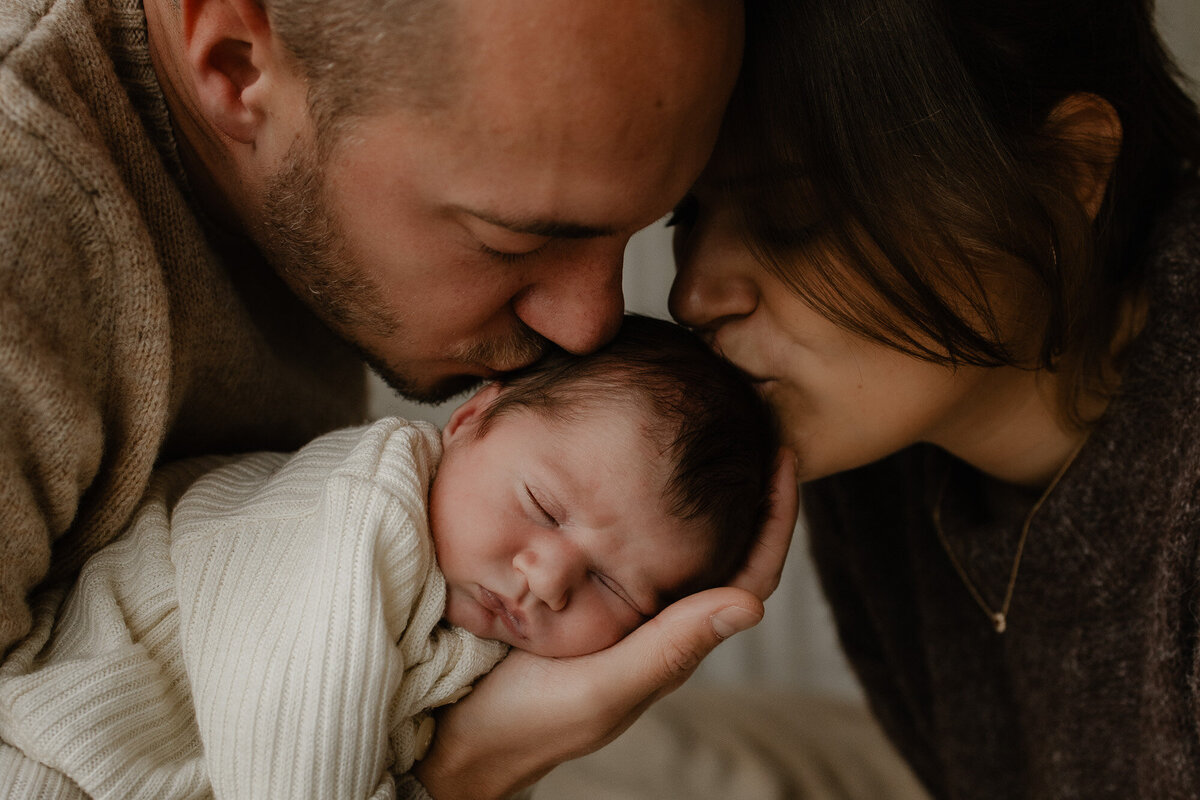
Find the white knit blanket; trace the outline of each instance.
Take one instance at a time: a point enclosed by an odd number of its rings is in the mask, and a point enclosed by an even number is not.
[[[433,426],[393,419],[320,437],[293,456],[273,454],[180,463],[159,472],[126,536],[90,560],[68,598],[48,592],[37,605],[34,631],[0,666],[0,738],[40,770],[59,775],[95,798],[382,798],[396,795],[391,776],[412,766],[415,730],[426,709],[447,702],[504,656],[505,646],[439,623],[445,600],[444,580],[435,563],[426,514],[428,486],[440,456],[440,438]]]

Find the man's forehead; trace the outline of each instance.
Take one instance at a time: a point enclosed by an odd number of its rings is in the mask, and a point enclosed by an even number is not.
[[[511,230],[574,239],[633,233],[669,211],[706,162],[740,58],[740,4],[713,0],[515,0],[458,0],[452,57],[457,62],[450,102],[435,111],[401,110],[398,119],[416,133],[413,142],[428,150],[427,168],[455,193],[444,192],[448,201]],[[737,23],[716,19],[712,7],[723,8]]]
[[[563,108],[578,124],[589,127],[613,114],[627,114],[632,118],[666,116],[698,110],[686,108],[705,102],[722,100],[739,64],[741,44],[740,4],[669,0],[518,0],[498,4],[489,0],[461,0],[471,11],[460,16],[458,50],[461,55],[463,100],[473,106],[488,109],[497,128],[521,119],[537,118],[539,110]],[[724,9],[724,15],[710,13],[713,5]]]

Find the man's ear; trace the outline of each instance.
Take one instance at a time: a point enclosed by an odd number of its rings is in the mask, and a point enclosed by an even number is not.
[[[265,114],[266,88],[270,83],[268,72],[284,67],[277,57],[269,19],[264,8],[255,0],[182,0],[183,45],[187,67],[193,75],[200,112],[221,132],[239,143],[252,143]]]
[[[1047,117],[1046,130],[1062,142],[1068,152],[1069,167],[1073,175],[1075,196],[1090,218],[1095,219],[1102,204],[1110,177],[1122,143],[1123,129],[1119,116],[1111,104],[1100,96],[1089,93],[1077,93],[1068,96],[1057,104]]]
[[[501,392],[501,384],[497,382],[491,382],[479,390],[453,412],[442,432],[443,446],[448,446],[474,428],[481,413],[494,402]]]

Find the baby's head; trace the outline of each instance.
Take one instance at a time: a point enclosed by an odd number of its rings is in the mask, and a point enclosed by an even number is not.
[[[742,374],[707,348],[693,333],[667,322],[630,316],[613,343],[586,357],[555,353],[533,367],[485,387],[455,411],[443,432],[444,455],[430,493],[430,520],[439,563],[447,582],[446,619],[479,635],[547,656],[577,655],[608,647],[678,596],[725,583],[741,567],[765,517],[778,440],[769,410]]]

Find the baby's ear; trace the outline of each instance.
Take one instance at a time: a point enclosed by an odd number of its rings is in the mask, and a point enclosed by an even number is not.
[[[501,385],[497,382],[491,382],[479,390],[470,398],[459,406],[451,415],[442,432],[443,446],[447,446],[465,434],[473,430],[482,412],[494,402],[501,392]]]

